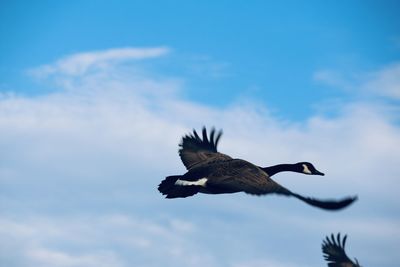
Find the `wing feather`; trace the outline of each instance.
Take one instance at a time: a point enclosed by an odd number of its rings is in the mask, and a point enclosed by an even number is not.
[[[324,256],[325,260],[328,261],[328,266],[331,267],[344,267],[342,266],[351,267],[359,267],[360,265],[350,260],[345,251],[345,246],[347,238],[347,235],[344,236],[343,240],[341,240],[340,233],[338,233],[335,240],[335,237],[332,233],[329,239],[328,235],[322,244],[322,249]]]
[[[192,169],[195,166],[197,166],[211,162],[222,161],[227,160],[232,158],[217,151],[217,146],[220,138],[222,134],[222,131],[219,131],[215,139],[215,130],[213,127],[208,138],[206,127],[203,127],[202,132],[202,139],[199,135],[194,129],[193,133],[183,136],[182,140],[180,144],[179,154],[183,163],[188,170]]]

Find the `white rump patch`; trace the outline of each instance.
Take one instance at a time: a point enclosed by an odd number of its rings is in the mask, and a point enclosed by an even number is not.
[[[306,164],[302,164],[303,168],[303,173],[310,174],[312,174],[312,172],[311,172]]]
[[[192,181],[182,180],[178,179],[175,183],[175,185],[186,186],[194,185],[199,186],[203,186],[204,188],[208,179],[206,178],[202,178],[196,181]]]

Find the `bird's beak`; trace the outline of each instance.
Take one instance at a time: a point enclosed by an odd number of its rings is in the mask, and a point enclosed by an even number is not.
[[[315,170],[314,174],[317,175],[319,175],[324,176],[325,174],[321,172],[320,172],[317,170]]]

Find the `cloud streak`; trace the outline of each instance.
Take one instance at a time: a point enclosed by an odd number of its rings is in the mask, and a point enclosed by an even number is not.
[[[313,76],[313,79],[318,82],[334,87],[344,89],[348,91],[355,91],[362,95],[369,94],[388,98],[398,100],[400,99],[400,65],[399,61],[394,63],[380,68],[380,69],[373,71],[361,73],[353,73],[345,74],[339,71],[331,70],[328,69],[316,71]]]
[[[61,74],[74,76],[77,75],[82,75],[93,69],[107,67],[113,64],[131,60],[139,60],[155,58],[163,56],[169,53],[169,49],[166,47],[142,48],[134,48],[128,47],[126,48],[121,48],[74,54],[63,58],[57,61],[56,63],[48,65],[44,65],[30,71],[31,74],[37,77],[42,78],[46,77],[52,74],[60,75]]]
[[[400,63],[396,63],[389,66],[385,67],[378,71],[368,75],[368,80],[361,86],[366,90],[377,93],[376,94],[392,98],[399,100],[400,98]]]

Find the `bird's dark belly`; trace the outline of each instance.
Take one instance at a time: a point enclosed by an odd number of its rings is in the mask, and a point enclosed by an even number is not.
[[[209,194],[221,194],[241,192],[242,191],[243,178],[237,178],[242,175],[243,169],[247,172],[258,174],[260,171],[257,167],[250,163],[242,160],[232,159],[208,164],[204,166],[200,166],[190,170],[183,175],[182,179],[189,181],[198,181],[199,179],[206,178],[207,180],[206,185],[199,188],[199,192]]]
[[[240,192],[240,190],[236,190],[228,188],[225,188],[221,186],[211,185],[206,185],[206,187],[202,187],[200,190],[201,193],[210,194],[220,194],[233,193]]]

